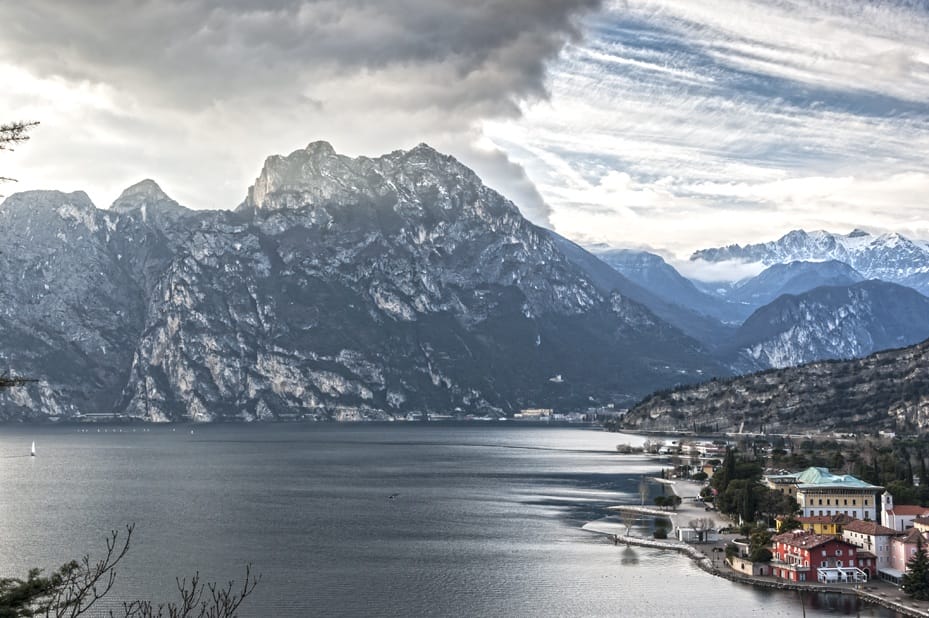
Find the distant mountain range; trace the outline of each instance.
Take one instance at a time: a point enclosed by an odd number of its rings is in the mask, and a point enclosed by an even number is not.
[[[909,239],[897,233],[889,233],[876,236],[861,230],[855,230],[847,235],[835,234],[823,231],[808,232],[796,229],[775,241],[745,246],[733,245],[696,251],[690,258],[694,261],[718,262],[735,260],[740,262],[770,265],[802,261],[820,262],[832,260],[846,264],[867,279],[878,279],[911,287],[925,294],[929,294],[929,242]]]
[[[180,206],[149,179],[129,188],[106,210],[97,209],[85,194],[36,191],[15,194],[0,204],[0,369],[41,378],[39,383],[0,392],[0,419],[70,417],[90,413],[112,413],[153,420],[384,419],[422,412],[504,416],[525,408],[577,409],[608,404],[628,405],[656,390],[775,367],[782,368],[818,360],[851,358],[924,340],[929,332],[929,244],[892,234],[792,232],[770,243],[700,250],[691,259],[706,262],[739,261],[765,266],[759,275],[734,283],[689,281],[656,253],[595,247],[593,252],[525,220],[512,202],[490,189],[467,167],[425,145],[375,158],[341,156],[323,141],[286,155],[270,157],[236,210],[196,211]]]
[[[465,166],[425,145],[376,158],[340,156],[324,141],[287,155],[270,157],[237,211],[193,211],[178,205],[149,180],[128,188],[109,210],[96,209],[85,194],[41,191],[14,194],[0,205],[1,359],[16,374],[40,377],[42,382],[0,393],[0,417],[10,419],[114,412],[147,419],[242,420],[301,417],[324,419],[386,418],[424,411],[499,416],[532,407],[576,408],[634,400],[658,388],[732,373],[707,348],[637,300],[650,295],[573,244],[527,222],[512,203],[486,186]]]
[[[882,349],[912,344],[929,336],[929,319],[924,309],[926,297],[918,292],[927,290],[924,276],[929,267],[929,253],[924,242],[910,240],[895,234],[876,236],[857,230],[848,235],[795,231],[771,243],[700,250],[692,254],[693,261],[716,262],[731,261],[767,265],[757,276],[734,282],[704,282],[687,280],[660,256],[642,251],[593,249],[600,258],[667,304],[688,309],[731,329],[703,326],[702,334],[690,332],[738,373],[771,367],[783,367],[821,359],[856,357]],[[674,324],[680,325],[674,315],[665,311],[664,317]]]

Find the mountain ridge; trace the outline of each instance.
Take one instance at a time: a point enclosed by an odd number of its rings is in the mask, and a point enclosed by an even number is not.
[[[419,411],[506,415],[527,407],[577,408],[636,399],[651,389],[728,372],[696,342],[624,294],[602,291],[557,246],[549,234],[525,220],[515,206],[454,159],[425,146],[373,158],[343,158],[327,144],[314,141],[306,150],[269,158],[244,203],[235,211],[191,211],[176,203],[150,180],[130,187],[109,210],[99,210],[82,194],[16,194],[0,205],[0,220],[20,201],[35,201],[39,207],[23,209],[32,219],[0,227],[0,240],[23,238],[16,256],[3,254],[8,313],[0,322],[0,333],[10,334],[6,360],[21,374],[46,376],[45,382],[3,394],[6,418],[34,418],[50,411],[63,418],[89,412],[115,412],[152,420],[253,420],[295,417],[346,420],[388,418]],[[28,271],[44,255],[60,256],[52,270]],[[68,340],[87,314],[85,344]],[[53,309],[39,314],[31,311],[37,291]],[[14,271],[32,274],[17,281]]]

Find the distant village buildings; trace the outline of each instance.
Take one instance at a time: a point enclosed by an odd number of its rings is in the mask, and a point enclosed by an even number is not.
[[[772,542],[772,575],[789,581],[856,582],[876,577],[899,584],[920,542],[929,547],[929,508],[915,505],[896,505],[893,496],[882,487],[870,484],[850,475],[836,475],[821,467],[812,467],[797,473],[782,472],[765,476],[767,487],[795,497],[801,511],[798,521],[801,529],[776,535]]]
[[[859,548],[832,535],[817,534],[801,530],[789,532],[776,536],[772,540],[772,573],[775,577],[796,582],[850,582],[867,581],[869,573],[861,567],[873,569],[873,555],[868,555],[863,565],[858,556]]]

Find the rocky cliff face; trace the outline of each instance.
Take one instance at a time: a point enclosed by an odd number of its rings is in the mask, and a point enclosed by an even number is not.
[[[512,203],[490,189],[462,164],[423,145],[377,158],[339,156],[327,143],[315,143],[288,156],[270,157],[238,211],[191,211],[178,205],[149,180],[130,188],[106,211],[97,210],[84,195],[35,192],[13,196],[0,205],[0,232],[4,248],[3,355],[15,373],[42,377],[42,383],[3,393],[5,417],[116,411],[148,419],[256,419],[296,416],[323,418],[383,418],[419,411],[505,414],[526,407],[580,407],[595,402],[629,400],[661,387],[726,372],[696,343],[634,301],[598,287],[560,251],[549,234],[525,221]]]
[[[715,380],[699,385],[653,394],[631,409],[624,419],[624,425],[631,429],[679,430],[787,433],[834,430],[875,432],[882,429],[903,432],[925,431],[929,426],[929,375],[925,370],[929,357],[929,341],[907,348],[877,353],[861,359],[813,363],[789,369],[773,370],[726,380]]]
[[[873,280],[849,285],[819,287],[799,295],[783,295],[754,313],[742,324],[732,341],[733,348],[755,368],[790,367],[817,360],[858,358],[876,351],[912,345],[929,337],[929,299],[909,287]]]

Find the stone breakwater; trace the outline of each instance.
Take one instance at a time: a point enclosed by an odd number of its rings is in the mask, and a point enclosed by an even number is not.
[[[836,593],[846,595],[854,595],[863,600],[895,611],[903,615],[924,618],[929,616],[929,612],[910,606],[868,591],[854,588],[808,583],[796,583],[745,576],[725,568],[721,569],[714,566],[712,561],[704,552],[687,543],[623,535],[612,534],[607,537],[616,545],[621,543],[652,548],[677,551],[691,558],[697,566],[710,574],[736,582],[770,589]]]

